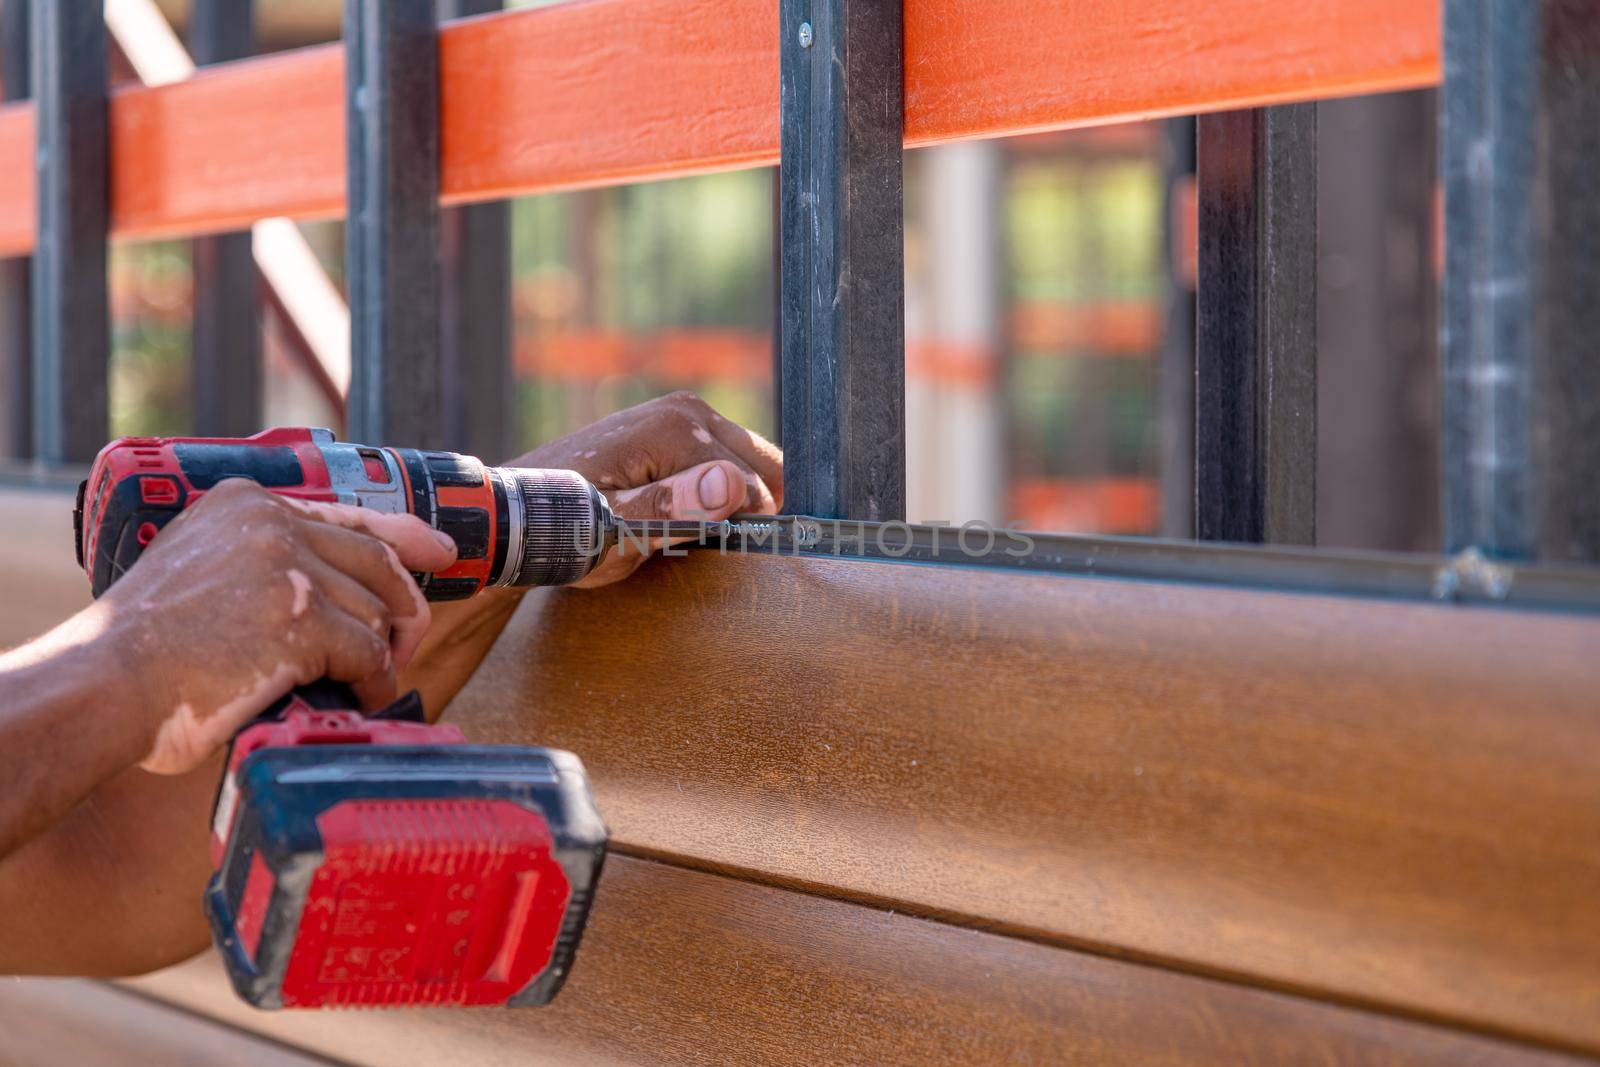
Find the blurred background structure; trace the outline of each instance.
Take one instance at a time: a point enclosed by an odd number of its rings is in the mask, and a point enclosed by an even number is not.
[[[1194,219],[1192,120],[1179,119],[923,149],[906,154],[908,517],[915,521],[982,519],[1056,531],[1191,536]],[[515,385],[505,446],[511,453],[664,391],[693,388],[730,417],[774,435],[775,171],[757,170],[529,198],[510,205],[512,346]],[[1437,385],[1434,106],[1430,93],[1406,93],[1319,103],[1318,543],[1343,547],[1437,550]],[[190,432],[195,246],[187,240],[113,246],[111,427],[114,434]],[[288,319],[267,300],[259,322],[267,424],[342,425],[338,396]],[[258,52],[338,39],[339,0],[259,0],[255,19]],[[323,221],[299,226],[333,282],[342,279],[343,225]],[[180,35],[189,31],[186,1],[159,2]],[[137,77],[127,57],[113,48],[112,83]]]

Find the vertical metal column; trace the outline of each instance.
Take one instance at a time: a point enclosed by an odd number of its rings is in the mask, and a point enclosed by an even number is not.
[[[345,0],[344,17],[347,75],[347,289],[351,316],[352,376],[348,405],[348,430],[353,440],[430,447],[443,446],[443,419],[439,401],[440,339],[438,248],[438,46],[434,0]]]
[[[46,462],[88,462],[105,443],[108,433],[108,380],[109,328],[107,287],[108,161],[106,34],[100,4],[35,0],[31,12],[32,65],[31,82],[35,102],[37,233],[32,281],[32,324],[35,353],[33,373],[35,457]]]
[[[511,205],[505,200],[450,208],[440,213],[441,307],[440,392],[444,445],[495,462],[513,453],[515,384],[512,370],[511,261]],[[437,12],[440,22],[502,9],[502,0],[438,0]]]
[[[1207,540],[1311,544],[1315,543],[1316,396],[1316,201],[1315,104],[1301,104],[1200,116],[1198,123],[1199,262],[1195,432],[1195,536]]]
[[[905,518],[904,291],[902,191],[903,97],[902,10],[899,0],[780,0],[781,191],[781,289],[782,435],[786,456],[786,510],[823,516],[867,520],[897,520]]]
[[[32,265],[29,256],[0,259],[0,318],[5,333],[0,340],[0,383],[5,391],[4,440],[0,444],[3,454],[19,460],[31,456],[33,449],[32,405],[31,276]],[[3,50],[3,98],[8,101],[29,97],[30,0],[0,0],[0,46]]]
[[[1441,95],[1441,174],[1445,194],[1446,261],[1441,320],[1443,391],[1443,513],[1446,545],[1452,551],[1473,547],[1506,559],[1600,560],[1600,359],[1594,354],[1600,327],[1600,208],[1594,193],[1594,172],[1600,161],[1600,8],[1583,0],[1462,0],[1444,5],[1444,85]]]
[[[263,377],[260,354],[260,311],[257,270],[253,259],[251,234],[248,230],[199,238],[192,243],[194,294],[192,353],[192,394],[193,432],[221,436],[247,435],[260,429],[263,416]],[[189,47],[196,64],[203,65],[247,57],[254,52],[253,0],[196,0],[190,12]]]

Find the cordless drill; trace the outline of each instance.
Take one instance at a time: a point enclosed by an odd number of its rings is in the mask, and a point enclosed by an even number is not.
[[[530,747],[468,745],[455,726],[427,724],[415,691],[373,716],[363,716],[349,688],[326,680],[297,690],[234,737],[213,814],[212,874],[204,898],[213,936],[237,993],[257,1007],[544,1004],[559,991],[577,948],[605,852],[606,834],[579,760],[570,753]],[[79,492],[75,516],[77,552],[97,597],[127,570],[163,527],[225,478],[245,478],[286,497],[413,514],[455,540],[458,560],[444,572],[413,576],[429,600],[464,599],[486,588],[568,584],[586,575],[625,531],[594,486],[573,471],[492,467],[460,454],[340,443],[326,430],[286,427],[242,439],[124,438],[103,448]],[[691,532],[674,524],[633,524],[638,535]]]

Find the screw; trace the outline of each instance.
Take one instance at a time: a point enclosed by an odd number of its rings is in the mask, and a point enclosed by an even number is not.
[[[813,43],[814,37],[814,32],[811,23],[807,22],[803,22],[798,29],[798,42],[802,49],[809,49]]]

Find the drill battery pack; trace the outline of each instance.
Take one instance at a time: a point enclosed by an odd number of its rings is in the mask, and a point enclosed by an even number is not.
[[[204,898],[212,933],[237,994],[259,1008],[287,1008],[545,1004],[560,990],[576,951],[605,853],[606,833],[577,758],[568,752],[528,747],[467,745],[457,729],[310,707],[298,699],[271,719],[248,727],[236,737],[216,803],[212,844],[214,871]]]

